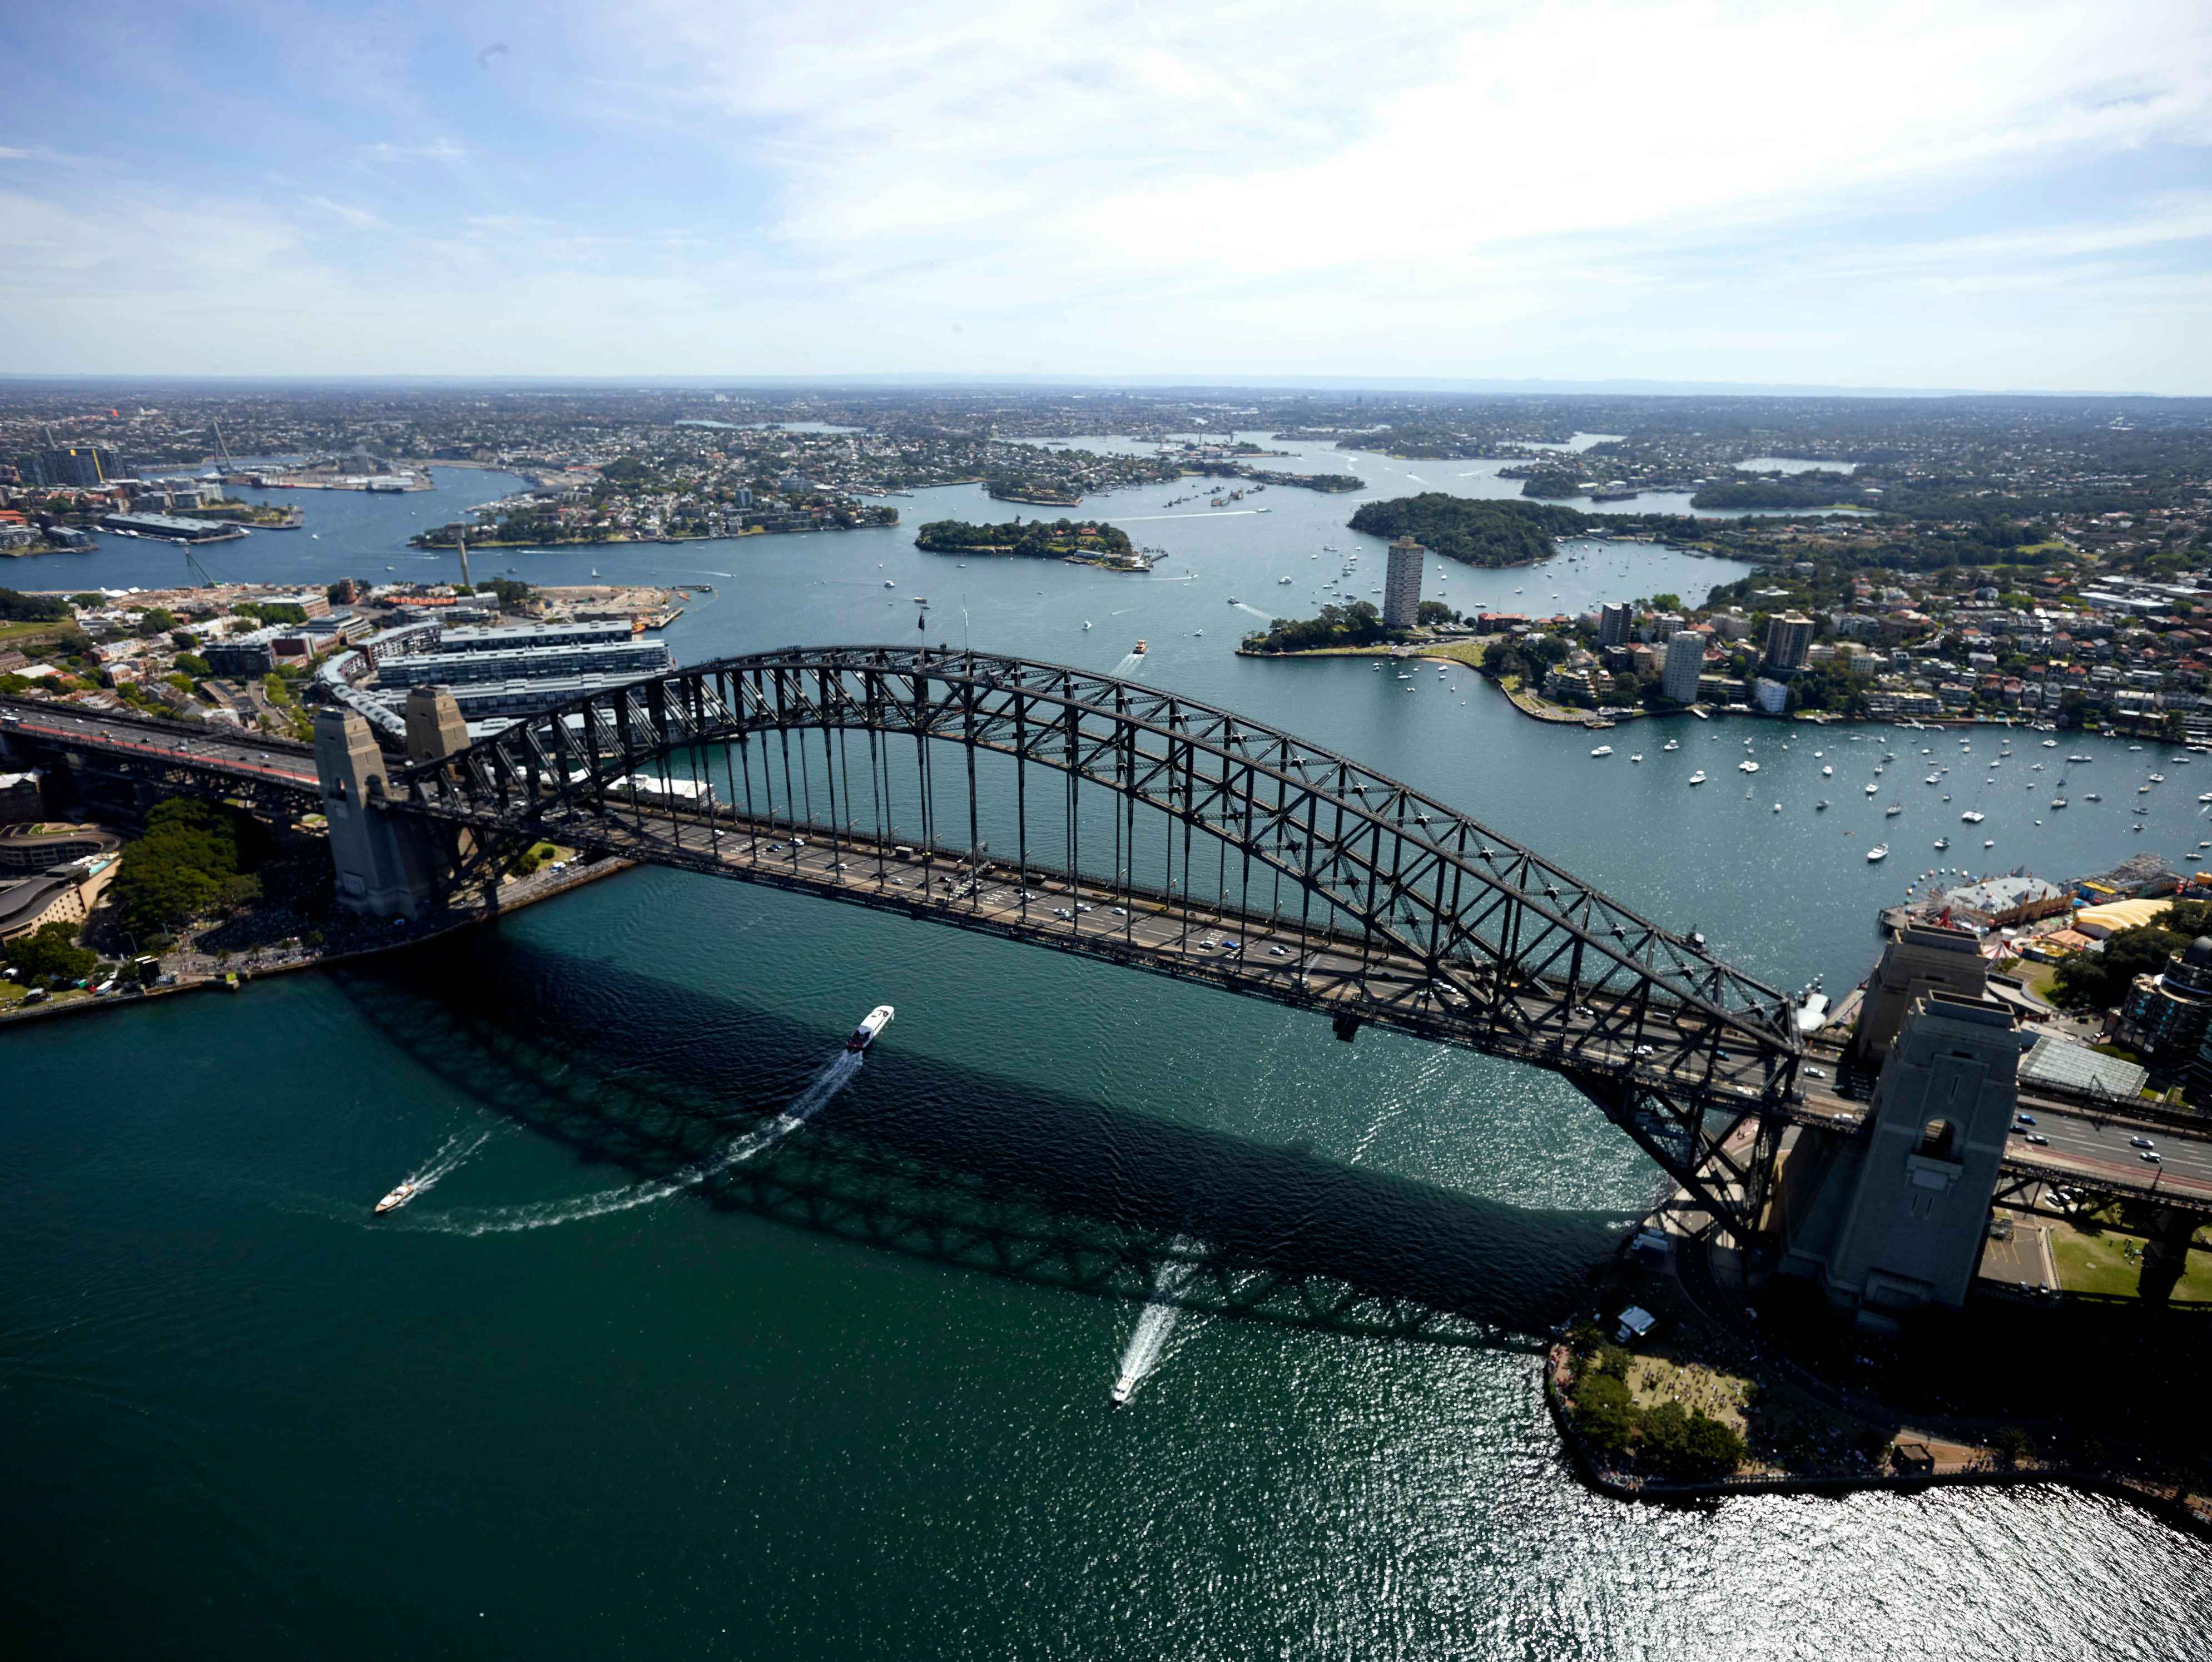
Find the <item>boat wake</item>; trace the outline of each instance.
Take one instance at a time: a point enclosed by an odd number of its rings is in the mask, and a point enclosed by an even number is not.
[[[1115,1404],[1125,1404],[1160,1361],[1182,1313],[1178,1300],[1197,1274],[1205,1249],[1203,1242],[1178,1234],[1156,1276],[1153,1287],[1121,1359],[1119,1374],[1110,1396]]]
[[[1148,655],[1132,652],[1125,656],[1109,673],[1117,679],[1135,679],[1147,661]]]
[[[464,1131],[450,1135],[425,1165],[403,1180],[402,1186],[412,1188],[416,1198],[458,1168],[484,1145],[493,1133],[489,1128],[473,1133]]]
[[[452,1210],[442,1213],[410,1216],[406,1228],[469,1236],[518,1232],[562,1225],[649,1205],[691,1189],[775,1147],[827,1105],[858,1075],[865,1061],[862,1052],[841,1051],[785,1109],[769,1122],[733,1139],[715,1155],[678,1169],[669,1176],[579,1197],[500,1207]]]
[[[1239,601],[1236,604],[1237,609],[1271,624],[1273,620],[1270,614],[1261,610],[1246,603]]]

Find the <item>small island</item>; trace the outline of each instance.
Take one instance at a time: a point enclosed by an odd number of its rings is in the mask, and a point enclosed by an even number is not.
[[[1064,518],[1054,522],[1039,520],[980,525],[957,520],[933,521],[920,526],[915,545],[927,552],[1053,559],[1115,570],[1139,572],[1151,570],[1152,559],[1134,547],[1125,532],[1109,525],[1073,521]]]
[[[1362,505],[1349,520],[1350,529],[1385,538],[1409,536],[1440,556],[1479,567],[1499,567],[1533,564],[1552,556],[1555,537],[1576,535],[1603,522],[1574,510],[1522,501],[1471,500],[1438,492]]]

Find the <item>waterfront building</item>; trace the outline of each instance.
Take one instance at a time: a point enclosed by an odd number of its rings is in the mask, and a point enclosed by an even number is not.
[[[2154,1069],[2166,1070],[2195,1063],[2212,1028],[2212,937],[2200,937],[2182,951],[2171,954],[2162,974],[2136,977],[2122,1004],[2118,1035],[2122,1043],[2141,1053]]]
[[[2071,905],[2071,891],[2047,881],[2021,873],[1986,879],[1943,892],[1937,904],[1954,918],[1984,929],[2008,927],[2067,912]]]
[[[580,646],[598,642],[628,641],[634,632],[628,620],[617,620],[561,624],[542,623],[502,628],[460,628],[446,629],[435,650],[445,654],[564,646]]]
[[[1766,668],[1787,675],[1805,667],[1817,628],[1813,619],[1801,613],[1785,612],[1769,619],[1764,656]]]
[[[376,666],[376,682],[380,688],[404,689],[422,683],[462,686],[514,680],[532,680],[582,674],[609,674],[635,678],[668,669],[672,662],[665,641],[629,639],[476,652],[397,656],[386,658]]]
[[[1684,630],[1672,635],[1668,643],[1661,688],[1663,696],[1674,702],[1687,705],[1697,701],[1706,644],[1705,636]]]
[[[129,531],[137,535],[178,542],[198,542],[235,538],[240,533],[237,527],[225,522],[179,518],[156,513],[115,513],[103,516],[101,527],[111,531]]]
[[[1412,628],[1417,622],[1424,563],[1430,551],[1408,536],[1402,536],[1389,546],[1384,589],[1383,622],[1388,628],[1401,629]]]
[[[1753,700],[1755,706],[1763,714],[1779,715],[1784,713],[1788,689],[1785,682],[1762,676],[1756,679],[1753,684]]]
[[[1625,603],[1612,603],[1603,606],[1599,616],[1598,642],[1601,646],[1623,646],[1628,641],[1632,623],[1632,608]]]

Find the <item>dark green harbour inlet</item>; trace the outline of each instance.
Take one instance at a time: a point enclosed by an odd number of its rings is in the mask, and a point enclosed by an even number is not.
[[[2124,1506],[2050,1489],[1735,1501],[1707,1513],[1627,1507],[1587,1495],[1560,1465],[1529,1348],[1656,1186],[1637,1149],[1551,1077],[1370,1032],[1345,1046],[1319,1019],[994,941],[737,884],[640,870],[408,955],[7,1037],[0,1054],[0,1416],[8,1446],[0,1629],[33,1655],[1568,1658],[2185,1657],[2203,1654],[2212,1573],[2204,1546]],[[1010,514],[967,489],[901,500],[902,530],[478,558],[543,582],[615,576],[712,582],[668,637],[684,662],[787,642],[961,640],[985,648],[1109,670],[1145,636],[1144,679],[1251,714],[1435,792],[1776,986],[1850,985],[1872,960],[1875,908],[1942,863],[2068,876],[2200,840],[2198,764],[2157,790],[2145,833],[2130,830],[2142,757],[2109,740],[2023,743],[1986,787],[1948,738],[1723,723],[1632,724],[1595,740],[1523,720],[1468,674],[1232,658],[1254,613],[1310,615],[1346,549],[1380,583],[1379,545],[1342,529],[1355,499],[1269,489],[1266,513],[1157,519],[1170,487],[1087,503],[1172,556],[1149,577],[916,552],[914,524]],[[1443,1346],[1185,1315],[1125,1410],[1106,1404],[1137,1311],[1067,1290],[1047,1250],[1121,1228],[1291,1242],[1312,1260],[1474,1265],[1495,1343]],[[311,528],[224,546],[235,577],[429,572],[404,537],[509,482],[447,472],[441,500],[311,501]],[[1739,568],[1642,545],[1579,544],[1539,570],[1449,573],[1449,601],[1539,610],[1727,581]],[[889,1001],[899,1017],[841,1095],[750,1160],[727,1154],[808,1089],[862,1012]],[[9,573],[32,587],[175,580],[168,550],[118,543]],[[1504,488],[1476,465],[1358,458],[1377,491]],[[2106,800],[2051,815],[2035,761],[2078,749]],[[407,1211],[372,1222],[374,1198],[441,1149],[473,1150]],[[1001,1276],[937,1262],[976,1240],[1006,1248]],[[1957,814],[1978,788],[1994,850],[1968,849]],[[1923,784],[1923,742],[1953,765],[1948,807]]]

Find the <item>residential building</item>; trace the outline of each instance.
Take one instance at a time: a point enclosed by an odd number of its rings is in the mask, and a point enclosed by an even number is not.
[[[1628,641],[1632,624],[1632,609],[1625,602],[1605,604],[1600,611],[1597,637],[1600,646],[1621,646]]]
[[[1401,629],[1412,628],[1417,621],[1424,563],[1430,551],[1407,536],[1400,537],[1389,546],[1384,589],[1383,622],[1388,628]]]
[[[1784,674],[1793,673],[1804,667],[1817,630],[1813,619],[1801,613],[1785,612],[1770,618],[1765,646],[1764,658],[1767,669]]]
[[[1703,671],[1705,637],[1685,630],[1673,635],[1668,641],[1661,687],[1662,696],[1677,703],[1688,704],[1697,701],[1698,677]]]

